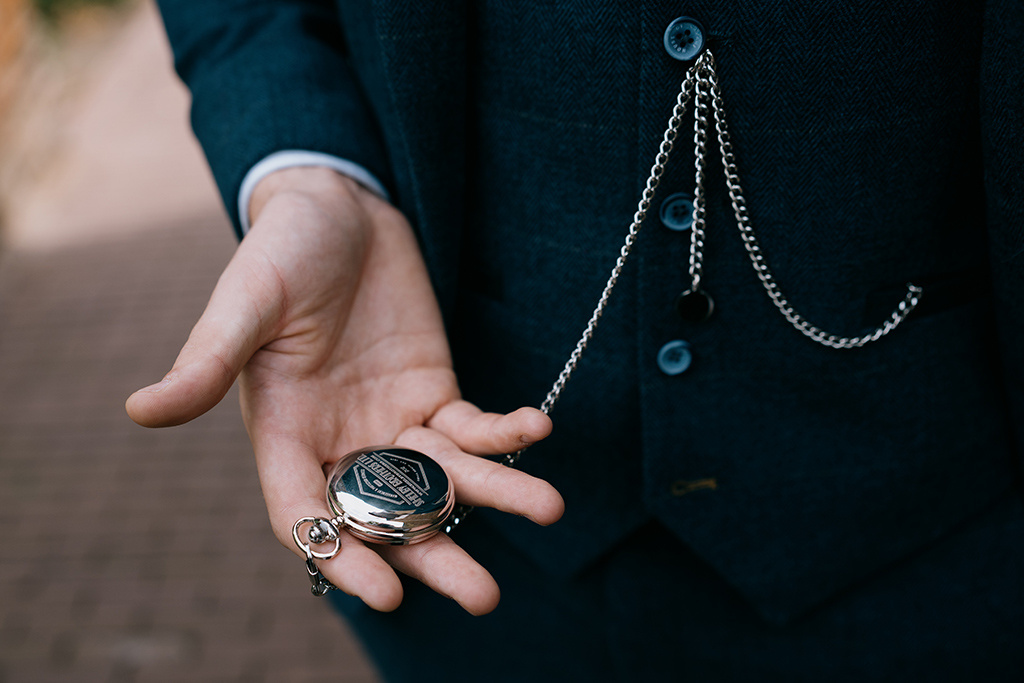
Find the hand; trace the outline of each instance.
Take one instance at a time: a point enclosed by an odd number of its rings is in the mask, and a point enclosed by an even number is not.
[[[547,436],[552,425],[545,414],[527,407],[506,415],[484,413],[460,397],[438,306],[413,232],[401,213],[352,181],[324,168],[297,168],[277,172],[262,180],[252,201],[253,226],[222,275],[205,310],[165,379],[130,396],[126,408],[133,421],[151,427],[181,424],[206,412],[222,399],[238,375],[240,382],[242,413],[252,444],[273,530],[280,542],[301,556],[290,535],[293,522],[303,516],[333,517],[326,505],[323,466],[362,446],[393,443],[425,452],[442,464],[452,479],[459,503],[496,508],[546,525],[558,521],[565,505],[556,490],[544,481],[476,456],[516,451]],[[367,545],[344,532],[341,552],[330,561],[318,561],[322,572],[339,588],[360,598],[375,610],[390,611],[401,603],[402,588],[395,569],[415,578],[476,614],[486,614],[498,604],[499,590],[491,575],[445,534],[412,546]]]

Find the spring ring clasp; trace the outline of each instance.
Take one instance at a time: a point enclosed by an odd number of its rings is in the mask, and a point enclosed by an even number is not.
[[[297,546],[306,556],[307,560],[315,559],[328,560],[336,556],[340,550],[341,545],[339,525],[339,520],[314,517],[303,517],[296,521],[292,530],[293,539]],[[333,542],[333,546],[328,552],[315,551],[312,546]],[[304,542],[300,531],[306,524],[311,525],[306,535],[308,542]]]

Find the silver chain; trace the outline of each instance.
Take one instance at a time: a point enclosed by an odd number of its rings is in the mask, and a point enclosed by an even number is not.
[[[707,126],[707,120],[700,120],[699,112],[706,111],[708,98],[714,113],[715,128],[730,198],[738,229],[755,271],[771,301],[793,327],[815,342],[836,349],[848,349],[860,347],[877,340],[895,330],[918,304],[923,291],[921,287],[908,283],[905,297],[882,325],[868,334],[856,337],[844,337],[828,333],[810,323],[794,310],[781,291],[767,264],[751,223],[741,185],[731,141],[726,124],[724,106],[715,68],[715,61],[710,51],[706,51],[695,65],[696,73],[697,119],[694,127]],[[694,292],[700,281],[701,251],[691,248],[690,268]],[[698,172],[695,205],[700,203],[701,227],[703,227],[703,206],[702,175]],[[698,168],[703,168],[705,149],[695,134],[695,142]],[[694,230],[697,226],[698,208],[694,208]],[[693,244],[699,239],[695,234]]]
[[[870,334],[858,337],[842,337],[830,334],[812,325],[794,310],[780,290],[765,260],[749,218],[726,123],[723,100],[718,82],[713,54],[707,49],[686,73],[643,192],[619,255],[590,318],[579,340],[542,404],[540,410],[549,414],[576,368],[597,327],[634,245],[650,207],[676,141],[688,101],[694,99],[695,184],[689,260],[690,292],[702,292],[704,242],[706,227],[706,206],[704,184],[706,169],[709,112],[712,112],[730,199],[739,231],[756,273],[772,302],[795,329],[816,342],[835,349],[855,348],[877,340],[894,330],[918,304],[922,291],[920,287],[907,283],[907,295],[885,322]],[[474,508],[460,504],[454,511],[445,530],[449,534]],[[505,455],[501,460],[504,465],[514,467],[525,449]]]
[[[691,69],[695,79],[694,134],[693,138],[695,151],[694,167],[695,173],[695,186],[693,200],[693,209],[689,258],[689,273],[691,280],[690,292],[696,293],[701,291],[700,287],[703,273],[703,258],[706,221],[705,194],[704,187],[708,115],[707,93],[701,90],[707,88],[707,83],[700,78],[699,68],[703,58]]]
[[[690,69],[683,81],[651,170],[624,243],[595,308],[577,344],[539,409],[546,414],[550,413],[576,368],[599,323],[634,245],[653,200],[678,135],[680,125],[684,117],[687,103],[691,97],[694,85],[694,70]],[[523,451],[505,456],[504,463],[512,467]]]
[[[691,67],[685,76],[644,189],[618,257],[589,320],[577,344],[542,403],[540,410],[546,414],[550,413],[576,368],[598,325],[634,245],[653,200],[678,135],[680,126],[685,114],[686,106],[692,95],[695,81],[695,68]],[[472,510],[472,506],[458,505],[454,511],[444,532],[449,533],[460,524]],[[513,468],[525,450],[507,454],[502,459],[502,464]]]

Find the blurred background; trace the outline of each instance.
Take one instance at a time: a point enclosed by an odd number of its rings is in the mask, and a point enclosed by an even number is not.
[[[171,364],[236,245],[197,144],[188,129],[188,94],[173,75],[170,53],[154,5],[144,0],[0,0],[0,683],[62,681],[378,681],[358,644],[323,602],[311,597],[302,562],[278,544],[271,534],[234,392],[216,410],[188,425],[167,430],[144,430],[127,419],[122,404],[131,391],[159,379]]]

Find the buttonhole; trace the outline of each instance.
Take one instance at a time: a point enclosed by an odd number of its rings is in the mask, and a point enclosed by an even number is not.
[[[678,480],[672,483],[670,488],[672,496],[680,497],[699,490],[718,490],[717,479],[712,477],[693,480]]]

